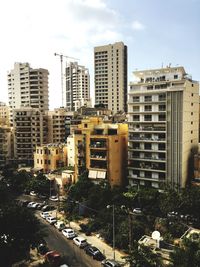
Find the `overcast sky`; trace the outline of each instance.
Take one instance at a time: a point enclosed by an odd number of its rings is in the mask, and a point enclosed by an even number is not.
[[[0,101],[7,102],[7,71],[11,70],[14,66],[14,62],[29,62],[32,68],[37,68],[41,67],[49,70],[49,85],[50,109],[61,106],[60,63],[59,58],[54,56],[55,52],[80,59],[79,64],[84,65],[89,68],[91,75],[91,95],[94,95],[93,90],[93,46],[103,45],[119,41],[123,41],[128,47],[128,66],[129,82],[132,78],[132,71],[139,69],[157,68],[168,65],[170,62],[172,66],[180,65],[184,66],[187,72],[192,75],[193,79],[200,80],[200,0],[106,0],[0,0]]]

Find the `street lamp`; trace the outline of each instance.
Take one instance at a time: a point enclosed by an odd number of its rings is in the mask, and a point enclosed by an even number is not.
[[[115,261],[115,208],[114,204],[112,205],[107,205],[107,207],[109,210],[112,206],[112,211],[113,225],[113,257]]]

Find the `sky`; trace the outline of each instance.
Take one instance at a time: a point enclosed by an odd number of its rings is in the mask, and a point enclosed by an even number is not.
[[[95,46],[109,44],[122,40],[128,48],[128,82],[133,80],[132,71],[139,70],[157,68],[171,64],[171,66],[184,66],[187,73],[191,75],[194,80],[200,80],[200,0],[106,0],[0,0],[0,101],[8,102],[7,83],[7,72],[14,68],[14,62],[29,62],[32,68],[44,68],[49,70],[49,91],[50,109],[60,107],[62,103],[61,92],[60,59],[53,54],[57,53],[79,59],[79,64],[89,68],[91,79],[91,96],[94,97],[93,60],[93,50]]]

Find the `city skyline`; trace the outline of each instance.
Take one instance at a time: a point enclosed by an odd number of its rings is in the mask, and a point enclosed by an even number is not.
[[[59,58],[54,56],[55,52],[62,53],[66,56],[80,58],[79,63],[89,69],[91,76],[91,95],[94,99],[94,87],[93,74],[94,70],[93,61],[93,50],[95,46],[102,45],[106,45],[113,42],[122,41],[128,46],[128,82],[132,81],[132,72],[137,69],[144,69],[157,68],[171,64],[174,65],[184,66],[192,76],[194,80],[200,80],[200,74],[198,64],[198,60],[200,53],[198,45],[200,36],[198,27],[200,20],[198,13],[200,6],[200,1],[196,0],[172,1],[162,2],[158,0],[153,1],[153,3],[146,0],[136,1],[126,0],[126,6],[122,0],[117,1],[111,0],[106,1],[102,0],[60,0],[59,4],[55,1],[27,1],[23,0],[19,1],[9,0],[0,2],[0,16],[2,40],[0,54],[1,61],[0,72],[1,95],[0,101],[8,102],[7,74],[13,67],[15,62],[29,62],[32,68],[44,68],[48,69],[50,73],[49,78],[50,109],[61,106],[60,63]]]

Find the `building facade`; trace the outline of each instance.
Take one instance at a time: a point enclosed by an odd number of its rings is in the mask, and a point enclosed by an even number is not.
[[[79,175],[80,175],[85,171],[83,170],[88,170],[88,176],[94,183],[98,183],[102,181],[106,181],[112,186],[120,186],[125,184],[126,171],[127,159],[127,148],[128,126],[127,124],[121,124],[103,123],[102,119],[97,117],[87,119],[83,119],[81,124],[74,130],[75,146],[75,180],[77,181]]]
[[[4,102],[0,102],[0,125],[5,125],[9,126],[9,108]]]
[[[125,46],[123,42],[118,42],[116,43],[102,46],[94,47],[94,69],[95,91],[95,104],[104,104],[105,108],[111,109],[113,113],[117,113],[119,111],[127,111],[127,46]]]
[[[83,66],[77,64],[79,63],[76,62],[70,62],[66,64],[65,75],[65,85],[63,98],[64,102],[64,106],[70,111],[75,111],[82,106],[87,105],[85,106],[89,106],[91,105],[90,94],[90,79],[89,70]]]
[[[58,108],[51,111],[49,111],[45,114],[47,114],[47,122],[48,130],[47,143],[65,143],[67,138],[70,133],[70,126],[71,118],[73,118],[74,114],[73,112],[67,111],[67,109],[65,108]]]
[[[129,174],[128,176],[130,185],[135,184],[156,187],[160,187],[160,184],[168,182],[173,186],[185,187],[188,179],[192,178],[193,166],[192,160],[193,154],[198,148],[199,126],[199,84],[191,79],[186,73],[183,67],[167,67],[165,68],[133,72],[137,81],[130,83],[130,88],[128,104],[129,136],[129,149],[128,160],[129,164],[128,168]]]
[[[8,81],[8,92],[10,112],[10,116],[11,124],[13,124],[13,110],[18,109],[24,107],[30,107],[39,109],[43,113],[49,109],[48,86],[48,70],[40,68],[36,69],[32,69],[28,63],[15,63],[14,68],[9,72],[7,77]]]
[[[48,145],[37,146],[34,154],[34,169],[37,170],[41,170],[45,173],[47,173],[55,170],[62,167],[67,166],[67,148],[66,144],[46,144]]]
[[[13,112],[14,133],[14,155],[15,159],[19,161],[19,162],[31,164],[33,163],[33,154],[35,150],[37,145],[42,145],[44,142],[44,138],[46,135],[45,131],[46,127],[45,128],[45,123],[42,112],[41,113],[39,109],[33,108],[23,108],[19,109],[15,109]]]
[[[0,125],[0,166],[2,166],[6,164],[11,158],[12,154],[11,155],[12,148],[11,150],[12,144],[11,146],[12,140],[12,136],[11,128],[5,125],[3,126]]]

